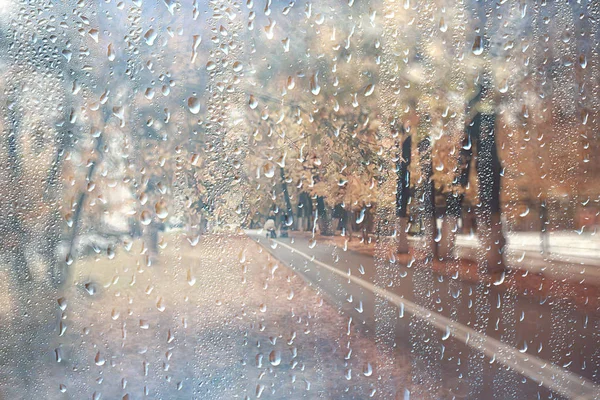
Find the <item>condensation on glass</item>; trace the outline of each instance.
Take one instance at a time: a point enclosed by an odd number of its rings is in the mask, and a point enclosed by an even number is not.
[[[0,0],[0,398],[95,399],[315,399],[600,399],[600,148],[599,131],[600,3],[594,0],[565,1],[389,0],[371,1],[241,0]]]

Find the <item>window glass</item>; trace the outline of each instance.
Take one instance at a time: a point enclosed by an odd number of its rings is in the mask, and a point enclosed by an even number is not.
[[[600,3],[594,0],[565,1],[393,0],[0,0],[0,399],[299,399],[600,399],[600,194],[599,81]]]

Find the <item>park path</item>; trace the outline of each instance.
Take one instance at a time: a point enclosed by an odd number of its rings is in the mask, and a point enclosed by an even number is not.
[[[5,354],[0,365],[0,398],[93,399],[137,399],[141,398],[186,399],[285,399],[313,398],[350,399],[381,398],[380,387],[391,388],[398,393],[413,392],[408,356],[395,348],[382,349],[373,339],[362,333],[339,310],[294,272],[286,268],[249,238],[237,235],[205,235],[197,240],[182,233],[168,233],[155,263],[146,266],[140,242],[135,242],[129,253],[120,248],[114,258],[94,256],[76,261],[74,281],[61,293],[36,293],[40,308],[28,322],[29,329],[22,336],[14,335],[17,318],[0,329],[3,341],[20,340],[19,354]],[[378,376],[382,350],[394,355],[395,374],[384,383]],[[50,315],[41,315],[47,309],[54,310]]]
[[[461,398],[535,398],[546,398],[551,391],[569,398],[591,399],[600,396],[597,383],[600,369],[600,353],[597,347],[600,324],[599,313],[580,308],[568,299],[536,296],[443,275],[401,258],[378,260],[372,255],[350,250],[334,241],[295,234],[286,239],[268,240],[258,231],[248,231],[249,235],[259,242],[276,257],[326,294],[372,336],[391,335],[395,344],[413,351],[413,375],[434,370],[438,371],[426,385],[444,393]],[[390,295],[385,300],[392,303],[394,297],[425,310],[426,316],[437,315],[437,320],[449,320],[450,330],[458,331],[451,341],[445,329],[435,329],[429,324],[403,310],[390,313],[379,295],[374,294],[381,289]],[[495,354],[489,351],[486,358],[480,356],[486,352],[473,349],[473,335],[469,338],[469,329],[481,333],[496,345],[504,346]],[[461,332],[467,332],[462,339],[457,338]],[[509,372],[505,365],[513,367]],[[470,339],[471,345],[464,344]]]

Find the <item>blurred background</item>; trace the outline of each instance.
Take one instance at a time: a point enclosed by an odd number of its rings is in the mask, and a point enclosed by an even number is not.
[[[0,398],[19,398],[157,398],[599,398],[600,212],[599,68],[600,4],[595,2],[436,0],[359,1],[179,0],[32,1],[0,0],[0,192]]]

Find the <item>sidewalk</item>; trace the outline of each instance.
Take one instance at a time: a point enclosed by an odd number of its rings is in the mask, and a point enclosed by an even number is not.
[[[381,385],[394,386],[399,391],[412,391],[409,356],[393,348],[397,367],[392,382],[379,383],[381,346],[361,332],[317,291],[246,236],[206,235],[192,245],[184,233],[167,233],[157,262],[149,267],[144,264],[141,241],[135,241],[129,253],[120,247],[112,260],[104,256],[93,256],[74,262],[75,280],[61,293],[36,294],[36,299],[25,315],[40,315],[20,322],[18,315],[7,307],[2,316],[5,323],[0,330],[0,338],[14,354],[5,354],[11,365],[0,362],[0,398],[39,398],[54,399],[77,398],[230,398],[293,399],[321,397],[355,399],[369,398]],[[31,351],[13,345],[22,327]],[[11,305],[10,291],[0,283],[1,301]],[[37,388],[45,388],[48,392],[36,393]],[[51,387],[39,382],[56,382]]]
[[[536,232],[517,232],[507,234],[507,249],[505,255],[505,261],[508,267],[514,269],[519,269],[548,276],[557,279],[566,279],[573,282],[585,282],[600,286],[600,235],[586,233],[578,234],[574,232],[552,232],[548,234],[547,251],[543,252],[541,235]],[[476,235],[457,235],[457,257],[473,260],[477,259],[477,250],[480,245]]]
[[[393,254],[394,242],[390,237],[379,238],[376,243],[366,247],[357,240],[346,244],[345,238],[294,234],[290,238],[268,239],[259,232],[246,232],[277,258],[289,265],[331,297],[342,307],[367,326],[376,327],[383,309],[377,306],[378,299],[384,299],[399,308],[399,319],[394,331],[396,342],[411,349],[419,349],[424,337],[434,349],[440,336],[426,329],[434,327],[446,339],[451,331],[458,347],[447,347],[442,358],[434,352],[414,352],[416,364],[429,366],[415,373],[430,369],[443,375],[428,383],[429,388],[449,392],[466,399],[474,384],[481,388],[480,398],[497,398],[497,379],[504,380],[505,366],[520,375],[510,379],[524,383],[509,398],[550,398],[539,385],[570,398],[595,398],[597,377],[587,365],[595,365],[594,351],[598,312],[599,288],[566,282],[556,281],[523,271],[509,272],[503,283],[497,284],[475,263],[468,260],[433,261],[423,253]],[[475,384],[470,368],[467,379],[452,361],[458,357],[474,358],[472,351],[485,353],[495,367],[483,373],[484,377]],[[556,315],[569,317],[567,336],[561,324],[556,325]],[[404,318],[406,313],[428,324],[414,325]],[[479,325],[483,316],[485,320],[496,322]]]
[[[516,273],[509,274],[503,284],[497,287],[504,290],[510,290],[514,288],[520,293],[538,298],[542,301],[548,297],[564,299],[572,302],[582,309],[595,311],[600,305],[600,280],[596,277],[600,271],[600,267],[585,265],[578,265],[555,261],[547,261],[527,251],[518,253],[513,247],[506,256],[508,266]],[[457,241],[459,257],[452,261],[444,262],[435,260],[432,265],[436,273],[469,282],[491,282],[490,276],[486,274],[480,276],[478,272],[476,251],[477,241],[460,235]],[[342,249],[347,249],[370,257],[374,257],[376,237],[371,236],[371,243],[362,243],[361,237],[353,237],[349,242],[347,237],[337,236],[325,236],[317,235],[317,242],[329,242]],[[396,259],[400,264],[407,265],[413,257],[412,252],[408,254],[396,254]],[[312,232],[293,232],[290,236],[312,237]],[[419,239],[412,236],[411,241],[415,241]]]

